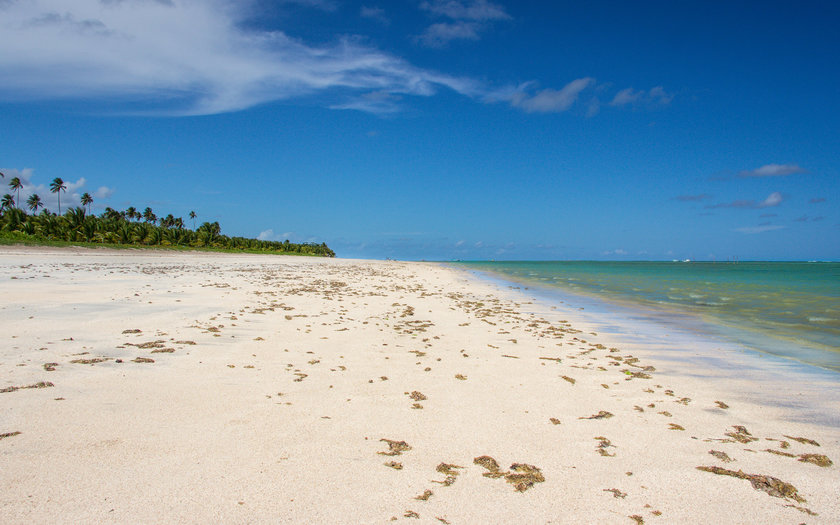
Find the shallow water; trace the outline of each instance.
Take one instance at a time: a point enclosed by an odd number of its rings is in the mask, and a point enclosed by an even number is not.
[[[748,262],[744,263],[617,262],[472,262],[459,264],[518,283],[573,293],[577,298],[590,297],[625,309],[625,321],[637,311],[638,317],[695,332],[703,332],[735,342],[751,349],[792,359],[840,372],[840,263]]]

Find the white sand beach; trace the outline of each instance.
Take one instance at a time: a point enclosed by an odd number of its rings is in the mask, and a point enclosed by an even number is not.
[[[496,523],[840,523],[840,427],[793,416],[795,410],[747,393],[768,384],[678,369],[678,361],[620,337],[598,333],[574,308],[536,303],[526,290],[509,289],[439,264],[159,251],[0,247],[0,517],[3,523]],[[773,399],[796,398],[832,386],[791,382],[773,384]],[[831,398],[811,409],[828,413],[839,409]]]

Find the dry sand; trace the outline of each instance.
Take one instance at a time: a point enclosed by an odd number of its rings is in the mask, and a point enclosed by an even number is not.
[[[748,396],[750,381],[681,371],[673,359],[658,359],[656,350],[596,333],[574,309],[536,304],[526,293],[474,279],[467,273],[435,264],[239,255],[1,247],[0,256],[0,522],[243,523],[261,522],[322,523],[698,523],[840,523],[840,476],[836,462],[840,460],[840,430],[833,425],[791,417],[792,410]],[[797,382],[774,384],[776,398],[797,396]],[[837,410],[832,400],[814,410]]]

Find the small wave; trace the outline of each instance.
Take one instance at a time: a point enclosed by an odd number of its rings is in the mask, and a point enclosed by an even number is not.
[[[822,323],[820,324],[835,323],[840,322],[840,320],[834,318],[818,317],[809,317],[808,320],[812,323]]]

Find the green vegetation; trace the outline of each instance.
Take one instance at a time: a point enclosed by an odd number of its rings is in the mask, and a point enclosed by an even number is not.
[[[233,252],[288,254],[335,257],[335,253],[326,244],[279,242],[221,235],[219,222],[205,222],[193,230],[184,227],[184,221],[170,214],[158,220],[152,209],[147,207],[142,214],[132,207],[123,212],[108,208],[99,216],[91,215],[82,207],[72,207],[63,215],[57,215],[45,209],[37,213],[38,208],[43,206],[41,198],[34,194],[27,199],[27,206],[33,212],[29,215],[18,205],[12,195],[6,193],[0,202],[0,244],[28,244],[58,246],[121,247],[159,247],[184,250],[191,249]],[[65,190],[64,182],[57,178],[51,185],[51,192],[58,193]],[[91,206],[93,200],[87,193],[83,205]],[[190,218],[195,219],[195,213],[190,211]]]

